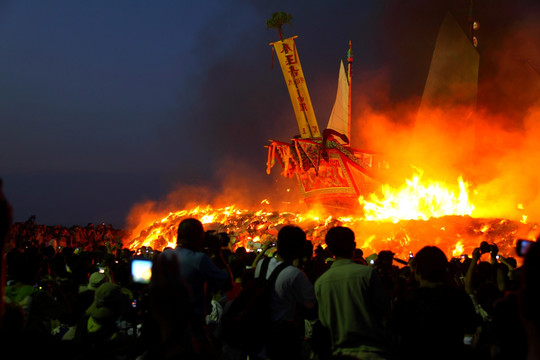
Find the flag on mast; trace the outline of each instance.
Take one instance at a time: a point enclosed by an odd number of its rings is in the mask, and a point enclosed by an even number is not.
[[[294,40],[296,36],[271,43],[279,60],[294,110],[300,133],[300,137],[305,139],[310,138],[321,138],[321,135],[312,104],[307,87],[306,81],[304,76]]]

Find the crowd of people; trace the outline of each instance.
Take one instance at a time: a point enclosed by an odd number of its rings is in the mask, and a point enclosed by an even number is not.
[[[105,246],[122,247],[122,239],[126,236],[123,230],[114,228],[111,224],[97,224],[89,223],[85,226],[75,225],[68,228],[60,225],[50,226],[36,223],[36,218],[33,214],[26,222],[17,222],[12,224],[8,238],[8,248],[34,247],[39,248],[51,246],[57,249],[67,247],[78,248],[87,251],[92,251],[97,248]]]
[[[276,359],[531,359],[539,357],[539,291],[538,280],[540,245],[532,243],[521,267],[513,258],[502,258],[493,244],[480,244],[471,257],[449,259],[437,246],[425,246],[405,263],[396,262],[391,251],[381,251],[374,258],[365,259],[352,230],[341,226],[332,227],[325,236],[325,246],[314,247],[301,227],[284,224],[275,239],[264,244],[259,253],[241,248],[230,250],[227,235],[206,231],[199,219],[185,218],[178,226],[177,247],[156,251],[147,248],[131,251],[121,246],[120,232],[106,225],[55,229],[36,225],[33,219],[24,224],[13,224],[9,206],[0,189],[0,237],[3,241],[0,340],[15,358],[51,356],[56,359],[210,359],[215,360]],[[225,320],[237,316],[242,292],[261,278],[269,278],[278,269],[272,280],[270,306],[260,309],[260,323],[268,315],[266,330],[246,329],[265,337],[259,347],[247,346],[237,339],[243,332],[230,331]],[[148,284],[132,277],[132,263],[137,259],[152,261],[152,273]]]

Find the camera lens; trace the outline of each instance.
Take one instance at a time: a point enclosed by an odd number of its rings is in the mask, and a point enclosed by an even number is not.
[[[485,241],[482,241],[480,245],[480,251],[483,255],[483,253],[488,253],[490,252],[492,247]]]

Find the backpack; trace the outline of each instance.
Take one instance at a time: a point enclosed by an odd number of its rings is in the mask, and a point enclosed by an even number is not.
[[[272,294],[276,278],[283,269],[292,264],[285,262],[281,263],[275,268],[270,277],[266,280],[266,275],[271,258],[264,258],[262,263],[259,277],[250,279],[243,284],[243,288],[237,297],[230,303],[228,308],[224,312],[221,321],[221,327],[222,339],[230,346],[248,353],[258,353],[264,346],[272,325],[272,316],[271,312]]]

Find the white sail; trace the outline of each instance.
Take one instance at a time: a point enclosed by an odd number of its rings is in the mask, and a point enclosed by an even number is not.
[[[441,26],[436,42],[420,106],[419,113],[423,113],[431,108],[441,106],[455,105],[467,106],[474,109],[477,101],[479,66],[480,61],[478,52],[453,16],[448,12]]]
[[[340,67],[337,92],[335,102],[330,117],[327,127],[328,129],[332,129],[346,136],[350,141],[349,127],[348,108],[349,104],[348,100],[349,92],[349,85],[343,62],[341,62]]]

